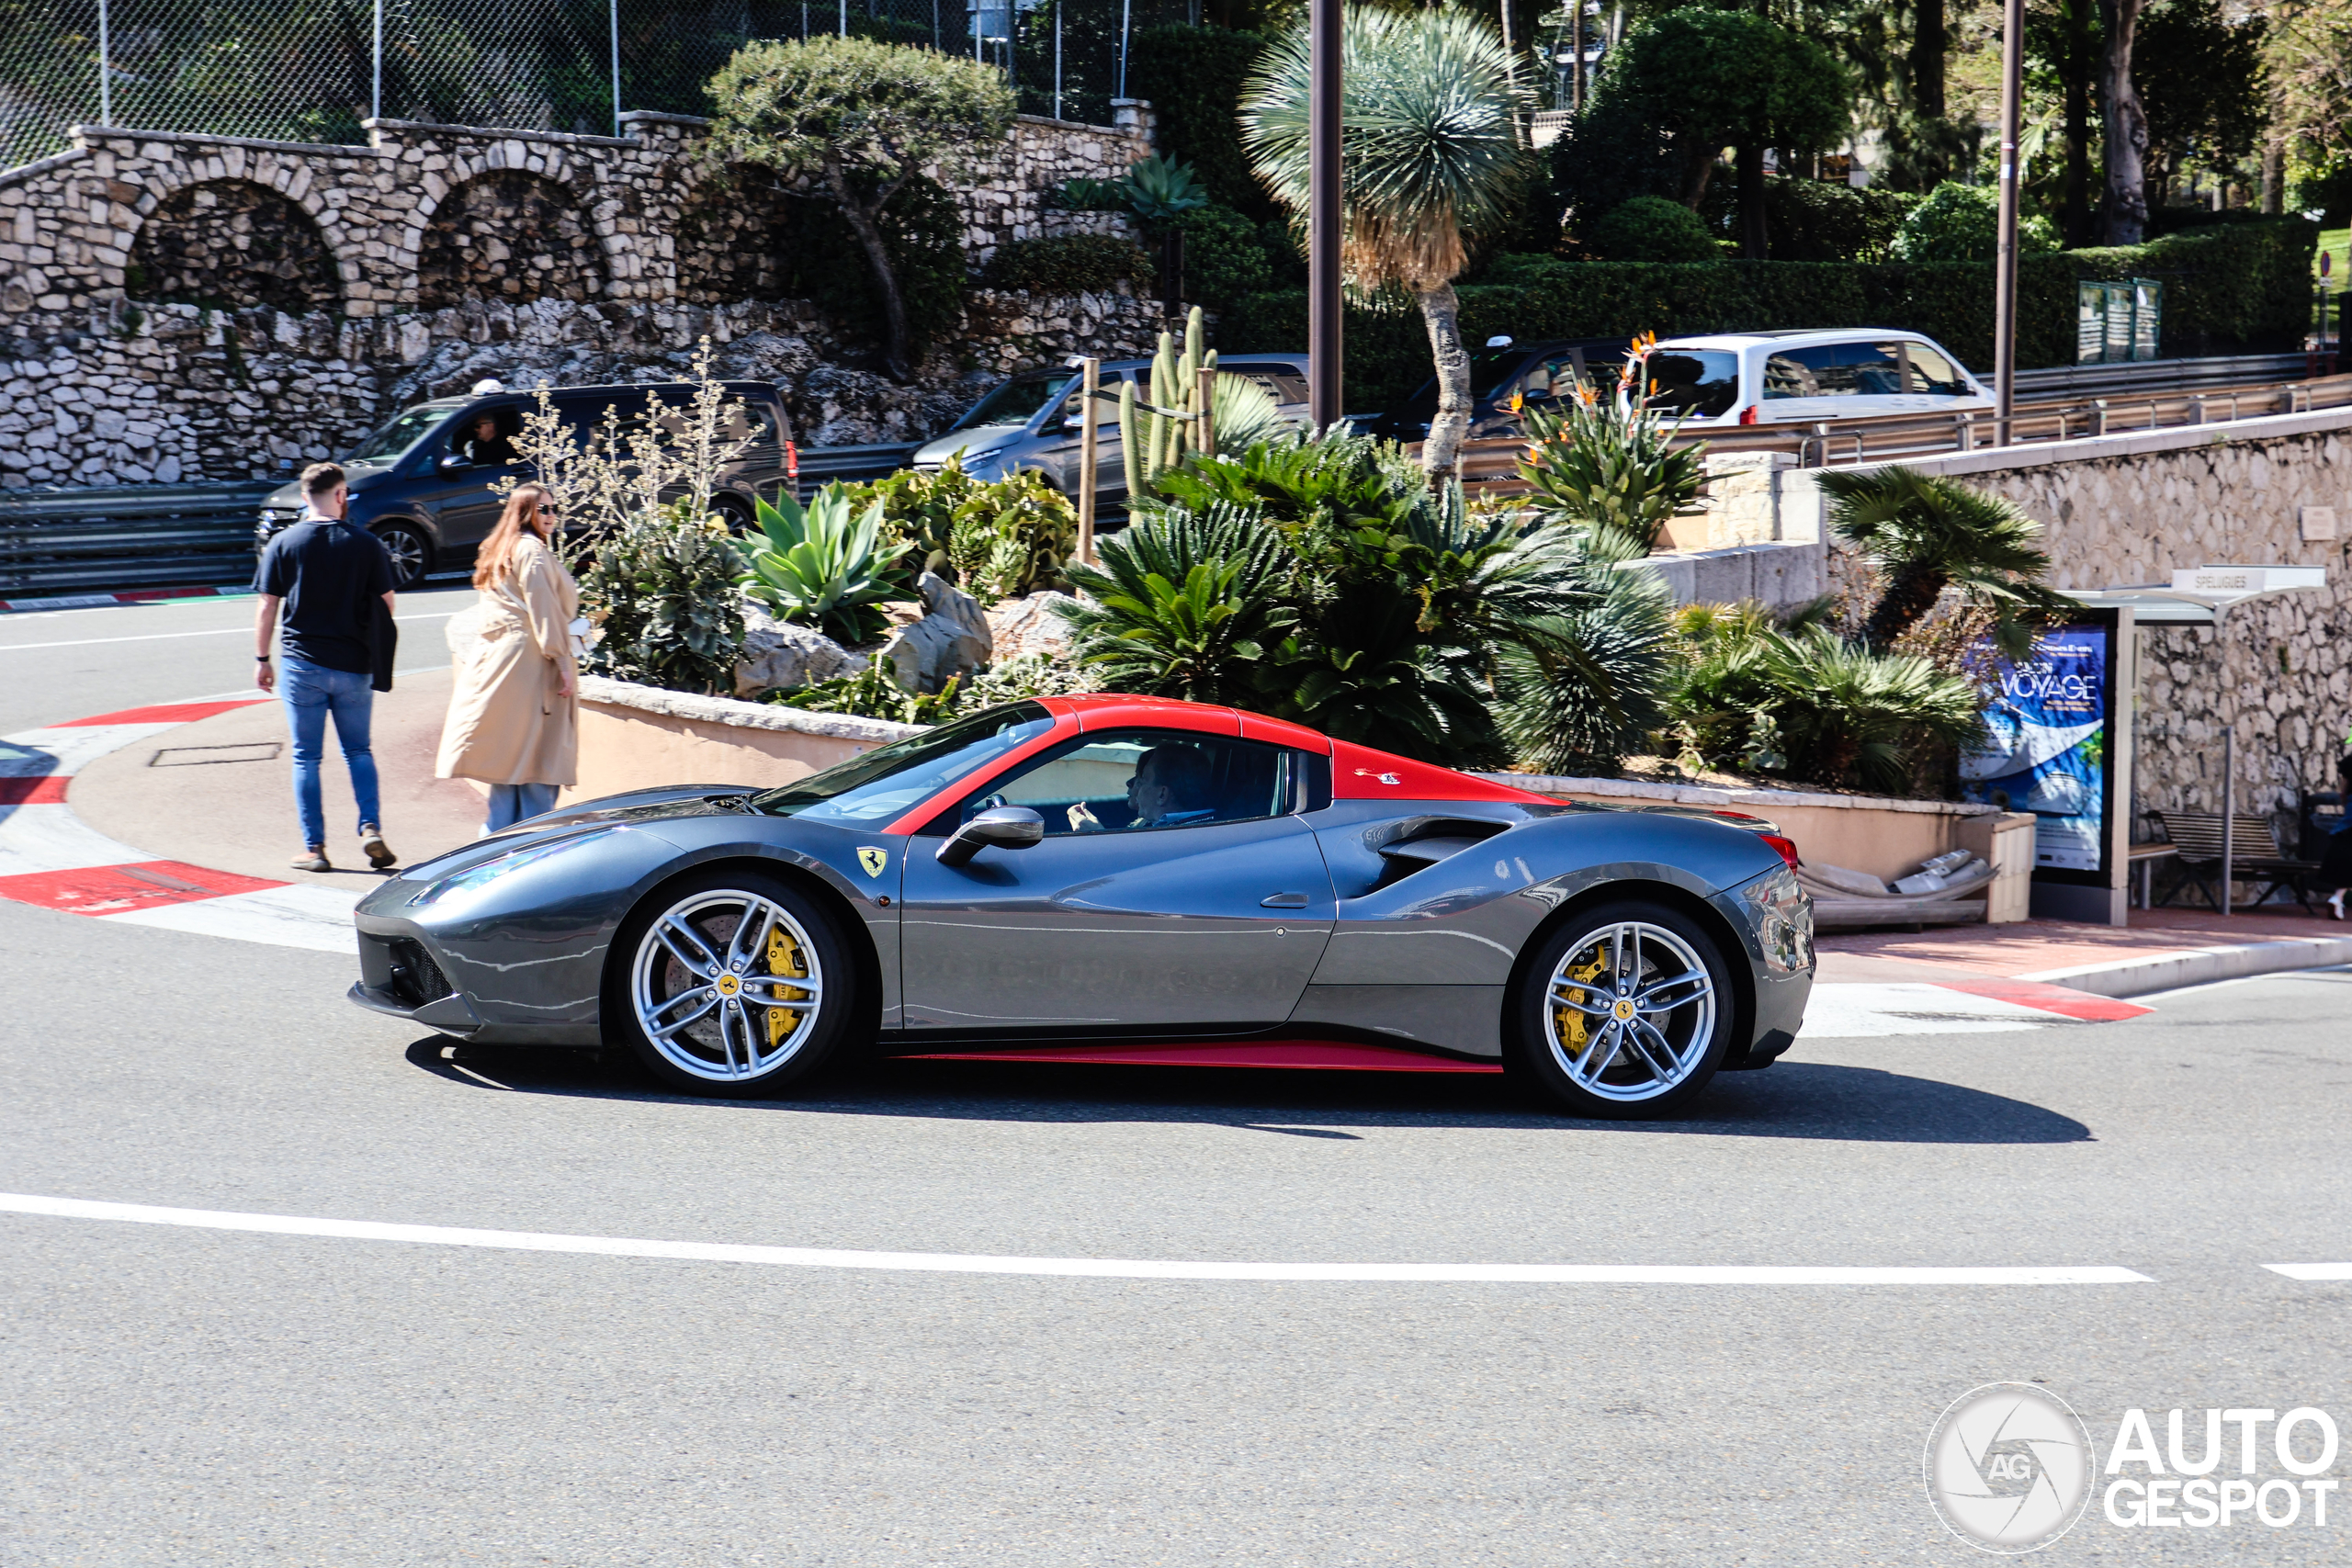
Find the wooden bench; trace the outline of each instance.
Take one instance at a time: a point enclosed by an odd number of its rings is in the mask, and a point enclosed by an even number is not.
[[[2312,910],[2301,880],[2319,870],[2319,863],[2284,855],[2268,818],[2240,813],[2233,818],[2231,879],[2263,885],[2247,905],[2259,904],[2281,886],[2290,890],[2307,913]],[[2222,908],[2220,878],[2223,851],[2222,817],[2218,814],[2154,811],[2150,813],[2177,852],[2176,874],[2164,897],[2169,897],[2187,885],[2195,885],[2217,911]]]
[[[2128,853],[2128,870],[2138,886],[2138,907],[2146,910],[2154,908],[2154,872],[2158,862],[2175,857],[2178,852],[2177,847],[2167,840],[2131,844]]]

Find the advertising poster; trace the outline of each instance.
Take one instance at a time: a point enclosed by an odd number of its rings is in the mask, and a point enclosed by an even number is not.
[[[2110,629],[2100,625],[2056,626],[2043,635],[2031,659],[2018,665],[1994,660],[1999,688],[1986,708],[1987,746],[1960,759],[1964,799],[2037,815],[2036,865],[2089,872],[2102,871],[2106,843],[2106,717],[2109,708]]]

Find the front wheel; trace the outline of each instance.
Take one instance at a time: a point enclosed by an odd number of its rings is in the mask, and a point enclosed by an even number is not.
[[[406,524],[380,525],[372,531],[384,547],[390,560],[395,592],[405,592],[424,579],[432,564],[431,544],[419,530]]]
[[[1628,901],[1599,906],[1570,919],[1544,942],[1513,999],[1518,1066],[1576,1115],[1626,1120],[1666,1115],[1692,1100],[1713,1075],[1727,1053],[1735,1011],[1729,971],[1713,939],[1680,912],[1647,902]]]
[[[699,1094],[748,1097],[776,1093],[818,1073],[836,1053],[855,1007],[856,969],[828,916],[807,897],[775,878],[744,868],[707,874],[662,890],[619,931],[605,998],[606,1037],[625,1039],[650,1072],[674,1088]]]

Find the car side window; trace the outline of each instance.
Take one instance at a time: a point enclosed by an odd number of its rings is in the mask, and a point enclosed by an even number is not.
[[[1784,349],[1769,356],[1765,364],[1762,395],[1766,400],[1849,395],[1850,384],[1839,363],[1839,345],[1809,345]]]
[[[553,403],[574,440],[583,442],[602,425],[608,409],[616,415],[618,427],[626,437],[648,407],[645,393],[624,391],[611,394],[558,395]]]
[[[1578,384],[1575,356],[1564,355],[1538,362],[1529,369],[1522,380],[1522,390],[1528,398],[1559,397],[1573,392]]]
[[[1186,732],[1136,730],[1093,734],[1046,754],[1008,777],[995,781],[964,801],[956,821],[967,821],[979,811],[1007,805],[1038,811],[1048,836],[1179,828],[1267,818],[1294,811],[1299,779],[1295,752],[1265,743]]]
[[[510,465],[519,461],[516,441],[521,434],[523,410],[515,404],[470,409],[448,428],[449,455],[471,465],[494,467]]]
[[[1911,371],[1909,389],[1913,393],[1949,396],[1969,396],[1971,389],[1962,374],[1950,359],[1937,351],[1919,343],[1905,344]]]

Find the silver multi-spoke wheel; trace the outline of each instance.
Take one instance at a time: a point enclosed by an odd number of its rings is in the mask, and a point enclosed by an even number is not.
[[[1719,998],[1710,966],[1685,937],[1659,925],[1638,920],[1622,920],[1596,926],[1577,942],[1553,969],[1543,1005],[1544,1027],[1551,1057],[1575,1088],[1602,1100],[1624,1103],[1651,1100],[1677,1089],[1698,1071],[1715,1035]]]
[[[655,917],[639,938],[631,973],[630,1000],[644,1038],[667,1064],[694,1077],[717,1083],[741,1082],[768,1076],[793,1060],[816,1032],[826,982],[816,944],[800,920],[775,900],[751,890],[716,889],[686,896]]]

